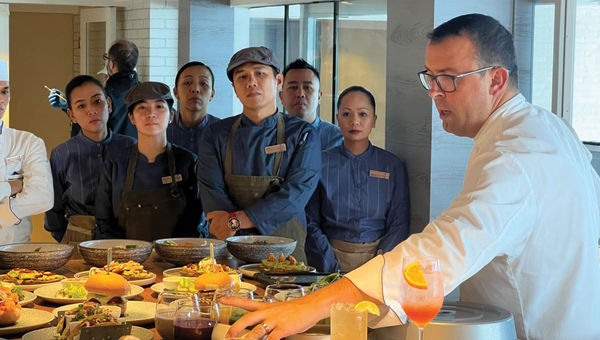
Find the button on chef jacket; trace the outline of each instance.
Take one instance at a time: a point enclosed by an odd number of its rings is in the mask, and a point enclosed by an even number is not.
[[[181,121],[180,113],[178,111],[174,116],[174,118],[167,128],[167,140],[172,143],[185,148],[197,155],[199,152],[200,137],[206,126],[207,126],[221,119],[207,113],[201,124],[194,127],[185,127]]]
[[[124,230],[118,225],[117,216],[121,201],[121,195],[124,188],[127,175],[127,169],[132,146],[125,149],[120,153],[109,155],[106,160],[103,172],[101,176],[96,196],[96,223],[98,227],[94,234],[95,238],[120,238],[124,236]],[[172,144],[172,150],[175,157],[176,175],[180,174],[182,178],[182,187],[187,199],[185,217],[180,221],[200,221],[200,215],[202,211],[202,207],[198,198],[198,192],[196,172],[197,158],[192,152]],[[143,154],[139,153],[136,166],[132,191],[155,189],[168,184],[163,184],[162,179],[169,176],[168,160],[166,151],[157,156],[154,163],[149,163],[147,158]],[[186,225],[176,230],[179,236],[198,236],[198,225]]]
[[[307,237],[306,248],[309,264],[316,267],[319,271],[331,272],[340,270],[329,240],[331,239],[354,243],[367,243],[381,239],[378,248],[385,252],[389,251],[409,235],[410,206],[408,192],[408,182],[404,162],[390,152],[369,144],[367,150],[359,155],[354,155],[341,145],[322,153],[322,169],[318,187],[307,205]]]
[[[312,124],[320,138],[322,150],[328,150],[337,146],[341,144],[343,140],[343,136],[340,131],[339,127],[326,121],[322,121],[317,115],[315,120]]]
[[[69,217],[73,215],[95,215],[95,196],[99,178],[103,168],[105,155],[110,154],[120,155],[126,147],[127,148],[135,143],[135,139],[124,135],[116,134],[109,130],[108,136],[105,140],[98,142],[91,140],[80,132],[76,135],[52,150],[50,160],[54,189],[54,205],[52,209],[46,212],[44,226],[46,230],[50,232],[55,239],[60,242],[66,230]]]
[[[391,251],[370,261],[346,276],[363,292],[386,303],[404,321],[405,315],[399,302],[403,257],[418,254],[440,258],[446,295],[460,284],[461,300],[498,306],[513,313],[518,338],[531,340],[600,339],[600,269],[598,243],[600,232],[600,179],[591,164],[591,154],[578,139],[574,131],[553,113],[527,103],[519,93],[492,113],[475,137],[461,193],[452,202],[449,208],[428,224],[422,233],[414,234]],[[394,313],[388,313],[375,327],[393,324]]]
[[[262,235],[271,235],[278,226],[296,217],[306,227],[306,219],[304,209],[318,182],[321,162],[320,157],[320,141],[311,125],[293,116],[284,115],[286,150],[283,155],[279,176],[286,178],[279,192],[273,193],[244,210]],[[232,125],[240,116],[236,115],[207,126],[201,140],[198,171],[201,197],[205,212],[220,210],[231,212],[239,210],[228,195],[224,179],[224,166],[227,142]],[[265,147],[277,144],[277,113],[256,125],[243,114],[238,131],[234,134],[232,149],[233,155],[232,174],[238,175],[273,176],[275,153],[266,155]]]

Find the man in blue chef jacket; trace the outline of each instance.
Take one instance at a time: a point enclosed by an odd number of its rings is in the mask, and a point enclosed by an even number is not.
[[[201,139],[198,171],[202,203],[210,223],[209,231],[213,236],[223,240],[230,236],[254,234],[283,236],[295,239],[298,243],[293,255],[297,260],[305,261],[304,247],[306,236],[306,223],[304,209],[318,182],[320,167],[320,141],[311,125],[295,117],[279,113],[276,104],[276,96],[283,83],[276,58],[271,50],[265,47],[249,47],[235,53],[228,64],[227,73],[236,94],[243,106],[243,113],[215,123],[207,127]]]

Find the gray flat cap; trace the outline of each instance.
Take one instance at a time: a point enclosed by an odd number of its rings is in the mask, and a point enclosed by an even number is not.
[[[134,106],[138,103],[142,101],[150,99],[157,100],[164,100],[168,103],[169,109],[173,109],[172,108],[174,101],[171,95],[170,88],[166,84],[158,82],[142,82],[132,88],[126,93],[125,98],[125,103],[129,113],[133,112]]]
[[[262,64],[274,67],[279,74],[279,70],[278,61],[272,50],[263,46],[258,47],[250,47],[240,50],[233,55],[228,65],[227,70],[227,75],[230,81],[232,81],[233,72],[235,68],[249,62]]]

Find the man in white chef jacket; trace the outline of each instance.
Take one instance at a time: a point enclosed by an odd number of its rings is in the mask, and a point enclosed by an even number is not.
[[[28,132],[12,129],[5,126],[4,122],[0,120],[0,244],[29,242],[32,229],[32,225],[30,216],[47,211],[53,206],[53,191],[51,171],[47,156],[47,152],[43,140]],[[0,119],[3,117],[10,99],[8,69],[6,61],[0,59]]]
[[[493,18],[478,13],[455,18],[439,26],[430,34],[425,61],[425,70],[418,75],[435,103],[445,130],[456,135],[474,138],[474,145],[467,167],[463,188],[448,208],[426,226],[423,232],[413,235],[386,254],[376,257],[340,280],[303,298],[272,306],[239,299],[224,298],[220,301],[259,311],[246,315],[230,328],[229,335],[235,335],[248,326],[256,324],[249,336],[268,335],[267,340],[273,340],[305,330],[320,319],[327,317],[332,303],[368,300],[387,307],[384,315],[370,323],[374,328],[407,322],[401,304],[402,258],[409,256],[432,256],[440,259],[446,295],[461,284],[461,300],[499,306],[513,313],[517,335],[521,339],[535,340],[574,339],[583,340],[600,339],[600,265],[598,257],[598,243],[600,232],[600,179],[591,165],[591,156],[570,126],[552,113],[527,102],[517,89],[517,70],[512,35]]]

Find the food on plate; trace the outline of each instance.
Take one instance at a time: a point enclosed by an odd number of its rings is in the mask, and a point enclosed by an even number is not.
[[[266,259],[262,260],[262,264],[266,271],[274,273],[282,272],[286,272],[307,271],[308,267],[301,261],[297,261],[293,256],[289,256],[287,260],[282,252],[277,259],[274,254],[270,253]]]
[[[121,315],[125,315],[127,304],[127,300],[122,296],[129,294],[131,289],[130,285],[124,277],[115,273],[98,272],[90,275],[84,286],[88,293],[87,297],[89,301],[96,302],[102,305],[115,305],[121,307]]]
[[[129,244],[125,245],[122,245],[116,246],[113,248],[120,249],[135,249],[139,247],[140,247],[140,246],[133,244]]]
[[[57,331],[59,340],[70,340],[75,338],[80,334],[82,329],[86,327],[108,326],[124,324],[124,320],[117,318],[112,311],[101,306],[97,302],[87,302],[80,304],[76,307],[66,312],[59,321],[56,330]]]
[[[13,324],[18,320],[21,314],[21,307],[18,303],[19,299],[17,294],[13,293],[10,288],[4,287],[0,287],[0,326],[8,325]]]
[[[205,273],[212,272],[223,272],[232,274],[237,273],[235,270],[225,265],[219,264],[214,264],[208,256],[197,263],[193,263],[182,267],[181,272],[181,276],[199,276]]]
[[[64,276],[56,274],[52,272],[35,270],[26,269],[20,268],[15,268],[10,271],[5,275],[3,279],[4,281],[21,285],[28,285],[49,283],[61,281],[64,277]]]
[[[22,301],[24,299],[24,295],[20,287],[13,283],[2,281],[0,281],[0,287],[4,287],[7,288],[13,293],[17,294],[18,298],[18,301]]]
[[[164,245],[173,246],[177,246],[190,247],[194,246],[194,244],[190,242],[178,242],[180,243],[170,240],[166,240],[162,242],[160,242]]]
[[[213,273],[211,272],[207,272],[197,277],[194,284],[196,290],[212,290],[220,288],[230,288],[235,285],[235,281],[228,273],[222,272],[217,272]]]
[[[56,297],[62,297],[72,299],[85,299],[87,296],[87,291],[84,286],[85,282],[81,281],[77,282],[78,281],[62,281],[63,287],[56,292]]]
[[[310,285],[307,290],[308,292],[312,292],[316,289],[322,288],[328,285],[341,278],[342,276],[339,272],[335,272],[321,278]]]
[[[104,271],[107,269],[111,272],[118,274],[124,277],[126,280],[131,281],[144,279],[152,277],[153,273],[152,273],[147,270],[139,263],[134,261],[130,261],[121,263],[117,261],[113,261],[108,265],[103,267],[104,269],[93,268],[90,272],[97,271]]]

